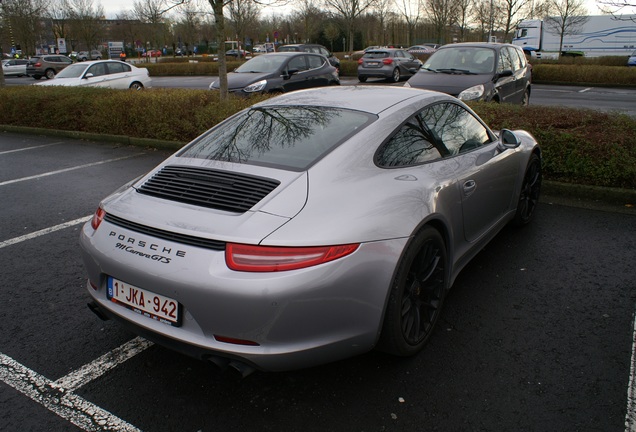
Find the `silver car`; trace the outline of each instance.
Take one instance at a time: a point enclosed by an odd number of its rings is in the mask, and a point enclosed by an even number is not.
[[[447,293],[461,269],[509,222],[522,226],[533,219],[541,185],[541,150],[533,137],[523,130],[492,132],[463,102],[442,93],[395,87],[348,86],[312,89],[281,95],[250,107],[212,128],[144,176],[125,185],[101,202],[93,218],[82,229],[80,241],[87,273],[91,307],[101,318],[115,318],[146,338],[201,359],[248,373],[254,369],[277,371],[312,366],[352,356],[377,348],[398,356],[413,355],[420,351],[433,331]]]
[[[384,78],[390,82],[399,82],[402,78],[412,76],[422,65],[421,61],[405,50],[389,48],[379,48],[366,51],[362,57],[358,60],[358,67],[357,72],[359,81],[364,83],[369,78]]]

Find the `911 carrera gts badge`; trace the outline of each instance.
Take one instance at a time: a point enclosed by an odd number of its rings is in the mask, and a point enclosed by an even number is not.
[[[144,240],[140,240],[123,234],[119,234],[114,231],[110,231],[109,237],[113,237],[118,241],[115,246],[116,248],[135,255],[161,263],[168,264],[172,261],[173,257],[185,258],[186,252],[181,250],[177,250],[154,243],[150,243]]]

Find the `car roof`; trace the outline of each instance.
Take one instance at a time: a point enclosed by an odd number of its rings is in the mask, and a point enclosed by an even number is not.
[[[444,49],[456,47],[483,47],[495,49],[499,49],[504,46],[513,47],[517,48],[517,46],[512,44],[504,43],[480,42],[464,42],[460,43],[447,44],[439,48],[439,50]]]
[[[291,106],[296,105],[334,107],[371,113],[376,115],[397,104],[410,99],[430,99],[431,102],[439,100],[455,100],[455,98],[439,92],[404,87],[382,86],[335,86],[331,87],[323,87],[287,93],[267,100],[255,105],[260,107],[269,106]]]

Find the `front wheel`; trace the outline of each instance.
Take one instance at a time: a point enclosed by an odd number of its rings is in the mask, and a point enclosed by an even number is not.
[[[440,233],[432,227],[427,226],[418,233],[408,246],[399,264],[398,270],[392,285],[378,348],[391,354],[401,356],[409,356],[418,353],[428,340],[441,313],[442,306],[449,283],[448,261],[445,243]]]
[[[518,226],[522,226],[528,224],[532,219],[535,213],[539,198],[542,178],[541,167],[541,160],[536,154],[532,154],[528,163],[521,189],[517,209],[513,223]]]

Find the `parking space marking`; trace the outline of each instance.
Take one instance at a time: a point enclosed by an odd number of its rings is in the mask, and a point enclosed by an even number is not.
[[[72,391],[95,379],[122,363],[138,354],[154,344],[140,337],[136,338],[107,353],[90,363],[83,366],[79,369],[54,382],[55,385],[68,391]]]
[[[15,244],[38,237],[44,235],[79,224],[84,223],[92,218],[92,215],[66,222],[62,224],[47,228],[22,236],[0,242],[0,249]]]
[[[17,152],[25,151],[47,147],[62,144],[65,142],[55,142],[57,143],[53,143],[35,146],[18,149],[11,150],[0,152],[0,155],[2,155]]]
[[[49,172],[27,177],[0,182],[0,186],[8,185],[11,184],[40,178],[58,174],[99,165],[118,161],[140,156],[144,153],[137,153],[132,155],[101,161],[77,166],[59,170]]]
[[[634,325],[632,337],[632,350],[629,381],[627,392],[627,408],[625,422],[625,432],[636,432],[636,376],[636,317],[634,320]]]
[[[94,404],[73,393],[74,390],[93,380],[107,371],[136,355],[153,344],[138,337],[86,365],[54,382],[19,363],[7,355],[0,353],[0,380],[59,416],[85,431],[112,431],[141,432],[138,428]],[[101,373],[96,369],[100,367],[105,368]]]

